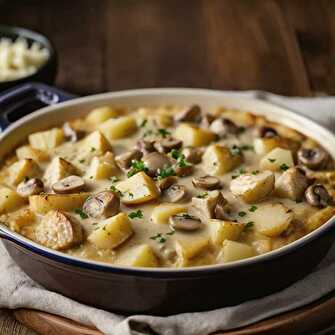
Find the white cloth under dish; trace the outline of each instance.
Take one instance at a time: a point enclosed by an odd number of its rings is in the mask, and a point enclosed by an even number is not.
[[[9,257],[2,244],[0,244],[0,307],[7,308],[32,308],[60,315],[87,325],[94,326],[107,335],[129,335],[148,334],[148,331],[139,331],[147,326],[160,335],[204,335],[220,330],[226,330],[244,326],[277,314],[311,303],[335,289],[335,245],[331,250],[326,258],[313,273],[283,291],[264,298],[251,301],[232,307],[223,308],[207,312],[193,313],[188,313],[167,317],[157,317],[142,315],[137,315],[126,317],[89,307],[55,293],[46,290],[35,283],[23,273]],[[256,97],[278,103],[309,116],[328,128],[335,130],[335,97],[309,98],[288,98],[262,92],[226,92],[239,97]]]

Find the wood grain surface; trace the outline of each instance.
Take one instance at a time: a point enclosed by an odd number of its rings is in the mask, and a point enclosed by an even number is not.
[[[131,88],[152,87],[196,87],[243,90],[248,89],[265,90],[280,94],[309,96],[317,92],[335,94],[335,0],[194,0],[190,1],[170,0],[166,1],[160,0],[59,0],[55,1],[35,0],[0,0],[0,24],[16,25],[39,31],[48,36],[55,46],[59,56],[59,69],[56,85],[77,94],[87,94]],[[0,317],[0,335],[30,335],[27,329],[12,321],[9,313],[5,312]]]

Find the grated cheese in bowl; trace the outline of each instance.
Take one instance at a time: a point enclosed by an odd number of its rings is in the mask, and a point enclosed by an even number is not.
[[[11,81],[26,77],[35,73],[45,64],[49,57],[49,50],[41,45],[40,43],[34,42],[30,45],[25,38],[18,38],[14,41],[9,38],[0,38],[0,82]]]

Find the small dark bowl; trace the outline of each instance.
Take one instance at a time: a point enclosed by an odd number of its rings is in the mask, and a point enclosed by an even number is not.
[[[0,91],[2,91],[20,84],[27,82],[42,82],[48,84],[53,84],[55,80],[56,75],[58,66],[58,58],[55,50],[50,41],[44,36],[36,32],[23,28],[0,25],[0,38],[5,37],[15,40],[16,38],[21,37],[25,38],[30,46],[33,42],[37,42],[49,50],[49,57],[47,61],[34,73],[25,77],[15,80],[10,81],[0,82]]]

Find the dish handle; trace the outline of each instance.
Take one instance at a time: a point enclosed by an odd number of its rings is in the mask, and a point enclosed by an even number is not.
[[[19,85],[0,93],[0,129],[2,131],[17,120],[30,113],[40,108],[75,98],[76,96],[54,87],[39,83],[24,83],[26,84]]]

